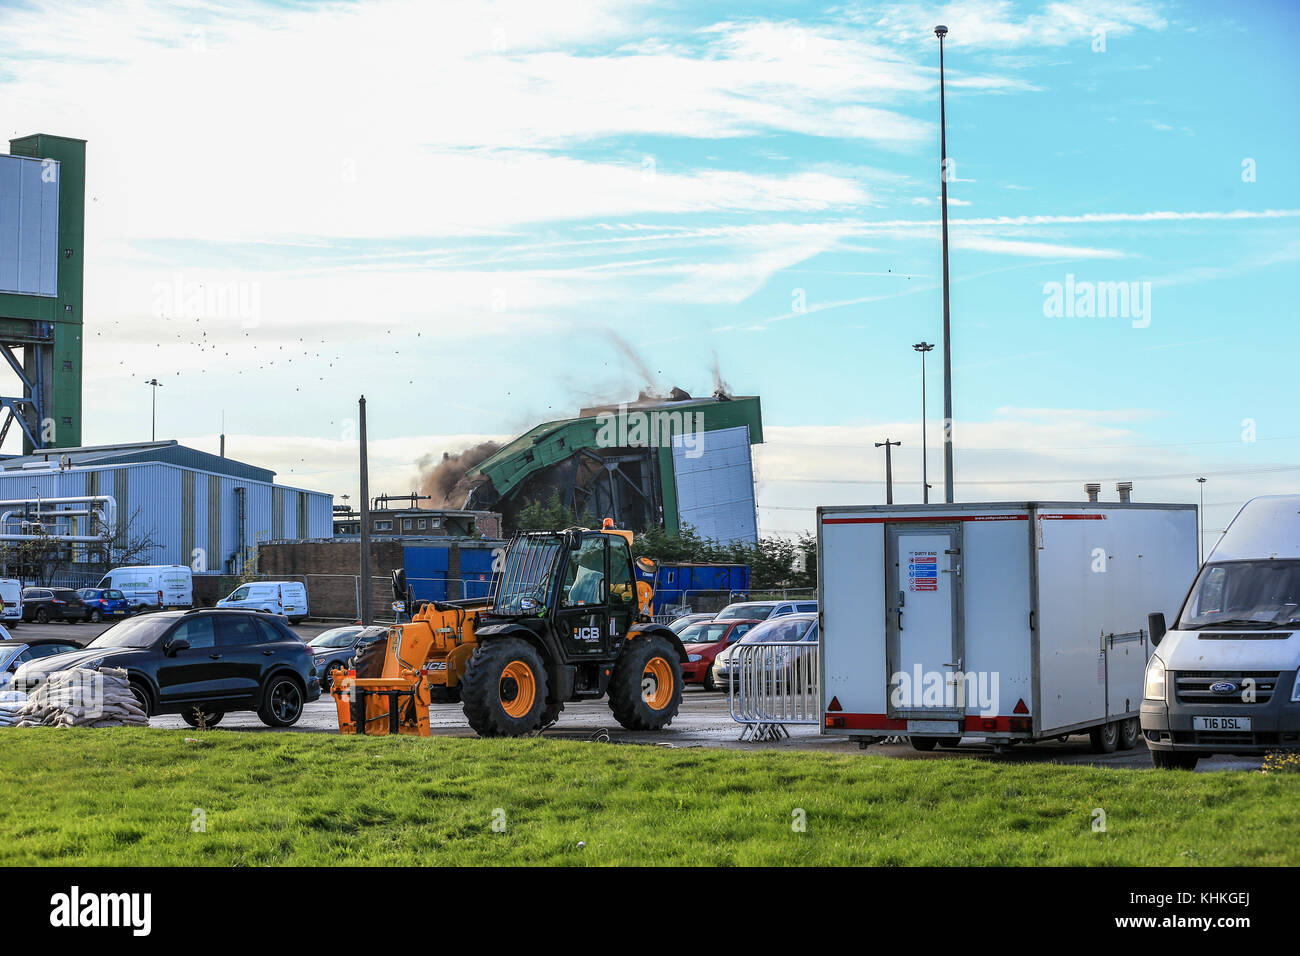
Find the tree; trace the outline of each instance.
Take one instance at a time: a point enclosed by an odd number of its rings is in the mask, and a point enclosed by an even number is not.
[[[545,504],[538,500],[531,501],[518,511],[515,522],[516,531],[553,531],[577,525],[591,527],[595,525],[595,518],[589,511],[580,516],[575,515],[574,511],[561,501],[558,490],[553,490],[549,499]]]
[[[33,586],[49,586],[58,573],[77,571],[98,575],[112,568],[147,562],[158,547],[153,528],[141,528],[141,510],[137,509],[125,522],[120,522],[118,532],[102,528],[91,542],[73,542],[48,533],[42,528],[26,540],[5,542],[0,547],[0,560],[6,573],[33,582]],[[76,561],[79,554],[84,560]]]

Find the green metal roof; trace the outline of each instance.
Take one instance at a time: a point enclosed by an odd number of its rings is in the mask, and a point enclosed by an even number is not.
[[[630,413],[700,413],[703,431],[721,430],[745,425],[749,427],[751,445],[763,442],[760,399],[756,395],[727,399],[708,398],[602,408],[597,414],[539,424],[512,441],[468,473],[470,477],[487,476],[498,496],[505,497],[530,475],[567,459],[580,448],[599,446],[598,435],[604,423],[600,417],[606,413],[617,415],[621,410]],[[661,449],[661,458],[668,450]]]

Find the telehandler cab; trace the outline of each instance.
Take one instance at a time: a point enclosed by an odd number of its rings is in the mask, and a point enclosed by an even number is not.
[[[334,673],[333,689],[342,733],[429,733],[428,703],[459,700],[471,727],[481,736],[521,736],[554,724],[566,702],[608,696],[615,720],[630,730],[658,730],[668,725],[679,710],[683,684],[681,666],[688,657],[677,635],[650,619],[652,587],[636,575],[630,551],[632,532],[616,530],[608,518],[603,528],[515,534],[500,560],[492,597],[475,601],[427,602],[417,607],[411,621],[390,628],[380,674],[359,662],[356,670]],[[648,576],[654,564],[642,559]]]

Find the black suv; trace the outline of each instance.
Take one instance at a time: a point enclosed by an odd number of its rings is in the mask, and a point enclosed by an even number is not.
[[[22,665],[13,677],[13,689],[32,693],[53,671],[80,666],[94,668],[104,665],[127,670],[132,689],[148,714],[179,714],[192,726],[213,727],[227,711],[254,711],[267,726],[288,727],[297,722],[306,703],[318,699],[321,692],[311,651],[281,618],[254,611],[197,609],[154,613],[122,621],[107,629],[81,650],[54,655]]]
[[[60,620],[78,623],[88,620],[90,612],[82,598],[73,589],[42,587],[28,587],[22,591],[22,613],[24,621],[44,624],[53,620]]]

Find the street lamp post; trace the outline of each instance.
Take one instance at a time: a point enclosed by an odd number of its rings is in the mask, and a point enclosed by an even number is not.
[[[1197,516],[1198,540],[1198,565],[1203,562],[1203,538],[1204,534],[1203,527],[1204,491],[1204,485],[1207,480],[1204,476],[1197,478],[1200,501]]]
[[[941,118],[941,200],[942,248],[943,345],[944,373],[944,441],[945,499],[948,504],[954,502],[954,490],[952,440],[951,348],[949,290],[948,224],[946,133],[946,106],[945,99],[943,47],[948,28],[942,24],[933,29],[939,40]]]
[[[892,481],[892,465],[891,448],[897,446],[901,446],[901,441],[896,442],[887,440],[884,442],[876,442],[875,447],[885,447],[886,451],[886,490],[887,504],[893,504]]]
[[[359,543],[360,559],[358,590],[358,607],[359,623],[366,625],[373,623],[374,612],[371,573],[371,523],[369,489],[366,399],[363,394],[359,399],[359,435],[360,457],[359,468],[361,507],[360,539]]]
[[[154,378],[145,383],[152,387],[151,437],[151,441],[156,441],[156,402],[157,388],[162,386],[163,383]]]
[[[928,491],[929,491],[927,462],[928,458],[928,448],[926,436],[926,395],[925,362],[926,354],[935,347],[932,343],[922,342],[913,345],[914,350],[921,354],[922,364],[922,445],[923,467],[923,503],[928,504]]]

